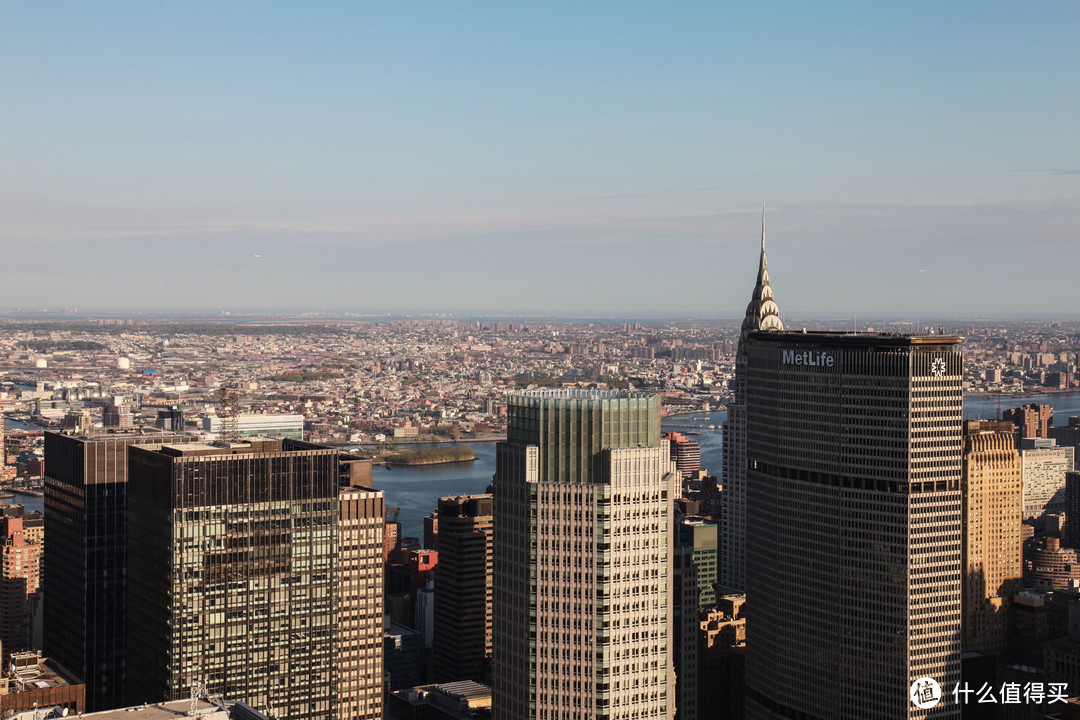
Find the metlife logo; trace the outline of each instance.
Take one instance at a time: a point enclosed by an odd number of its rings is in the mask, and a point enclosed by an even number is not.
[[[823,351],[814,351],[806,350],[802,351],[788,350],[786,349],[782,351],[782,364],[789,365],[813,367],[834,367],[836,360],[835,356],[830,353]]]

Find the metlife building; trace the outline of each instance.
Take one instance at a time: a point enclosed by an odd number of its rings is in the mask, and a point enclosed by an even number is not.
[[[754,332],[749,335],[746,384],[747,718],[815,718],[959,718],[959,710],[949,692],[960,679],[961,549],[962,358],[957,337],[938,335],[915,336],[861,333]],[[940,701],[914,703],[910,693],[928,686],[929,678],[942,690]]]

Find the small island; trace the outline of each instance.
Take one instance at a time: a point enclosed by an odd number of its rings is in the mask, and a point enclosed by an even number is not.
[[[390,465],[430,465],[474,461],[476,457],[472,447],[455,445],[446,447],[429,447],[386,451],[380,454],[379,461]]]

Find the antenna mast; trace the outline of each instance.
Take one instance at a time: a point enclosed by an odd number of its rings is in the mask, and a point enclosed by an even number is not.
[[[237,391],[232,388],[222,387],[219,393],[220,412],[222,421],[219,439],[232,443],[240,441],[238,422],[239,410],[239,399]]]

